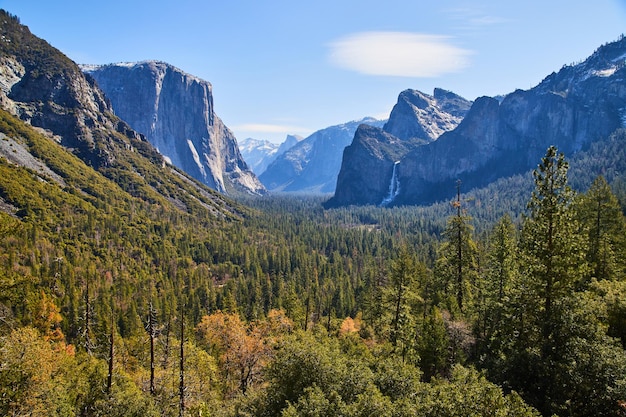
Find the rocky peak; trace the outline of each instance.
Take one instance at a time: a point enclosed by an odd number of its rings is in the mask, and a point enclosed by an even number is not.
[[[287,151],[300,142],[304,139],[302,136],[298,135],[287,135],[285,141],[281,143],[277,151],[277,156],[284,154]]]
[[[445,112],[459,118],[464,118],[472,105],[472,102],[450,91],[439,88],[435,88],[434,91],[433,96],[438,106]]]
[[[392,110],[389,120],[383,128],[388,133],[405,140],[418,138],[428,141],[434,141],[442,134],[455,128],[461,121],[470,107],[470,102],[451,92],[441,89],[435,89],[433,97],[417,90],[408,89],[400,93],[397,103]]]
[[[156,61],[144,61],[135,63],[122,63],[99,66],[83,66],[83,70],[92,76],[110,100],[116,114],[136,130],[146,135],[148,139],[168,161],[212,188],[224,193],[238,192],[259,194],[264,192],[264,188],[247,165],[242,157],[233,134],[214,113],[212,90],[210,83],[187,73],[167,63]]]

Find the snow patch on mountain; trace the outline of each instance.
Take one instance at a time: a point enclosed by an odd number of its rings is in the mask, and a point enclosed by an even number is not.
[[[601,70],[592,71],[592,75],[602,77],[609,77],[613,75],[616,72],[617,68],[618,67],[612,67],[610,68],[609,68]]]

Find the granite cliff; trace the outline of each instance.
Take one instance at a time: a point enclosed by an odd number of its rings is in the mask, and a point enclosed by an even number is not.
[[[239,193],[263,194],[265,189],[248,167],[240,153],[235,137],[214,112],[212,87],[210,83],[166,63],[155,61],[97,66],[82,66],[83,70],[94,78],[111,102],[116,115],[127,122],[133,129],[144,134],[147,138],[168,161],[215,190],[228,194]]]
[[[529,90],[518,90],[507,95],[501,100],[489,97],[482,97],[476,100],[457,127],[441,134],[435,141],[425,139],[423,146],[417,146],[400,156],[396,174],[400,190],[391,204],[422,204],[453,197],[456,181],[461,180],[465,190],[484,186],[497,179],[525,172],[534,168],[549,146],[554,145],[568,157],[587,148],[595,141],[606,138],[626,122],[626,40],[622,39],[600,47],[591,57],[579,64],[567,66],[545,78],[540,84]],[[345,152],[341,170],[354,171],[356,165],[369,167],[349,177],[340,173],[334,198],[328,202],[328,206],[382,202],[387,195],[392,176],[392,162],[388,160],[373,166],[363,160],[375,160],[371,152]],[[376,188],[371,186],[370,195],[355,195],[353,190],[364,184],[379,184]],[[394,127],[395,133],[402,130]]]
[[[383,130],[401,139],[422,139],[429,142],[436,140],[440,135],[455,128],[464,118],[472,103],[465,99],[451,92],[436,87],[432,96],[416,90],[409,89],[400,93],[396,104],[392,110],[389,121],[384,125]]]
[[[371,204],[376,205],[381,204],[388,195],[394,174],[394,170],[398,170],[399,166],[398,162],[411,150],[423,144],[423,140],[402,140],[386,132],[382,129],[362,124],[358,127],[352,142],[343,152],[343,163],[337,179],[338,190],[330,201],[333,206],[339,206],[355,204]],[[344,162],[351,161],[350,165]],[[351,183],[350,187],[344,186]]]

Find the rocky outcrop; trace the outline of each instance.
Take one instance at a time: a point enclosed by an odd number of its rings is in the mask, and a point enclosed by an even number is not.
[[[423,139],[427,141],[434,141],[442,134],[455,128],[463,119],[471,106],[471,102],[451,92],[437,88],[432,96],[416,90],[406,90],[400,93],[397,103],[392,110],[389,121],[384,125],[383,130],[401,139]]]
[[[384,122],[371,118],[366,118],[361,120],[329,127],[315,132],[291,148],[269,165],[263,174],[259,177],[268,190],[277,192],[318,193],[333,193],[337,182],[337,176],[341,167],[342,156],[344,148],[350,144],[357,128],[361,124],[367,124],[375,126],[382,126]]]
[[[211,84],[163,62],[146,61],[136,63],[95,66],[83,66],[83,70],[92,76],[110,100],[116,115],[127,122],[133,129],[144,134],[148,139],[168,161],[212,188],[224,193],[246,193],[261,194],[265,189],[245,162],[239,151],[235,137],[214,112]]]
[[[33,126],[42,128],[63,145],[71,150],[82,159],[95,168],[111,166],[115,163],[119,149],[131,146],[128,139],[141,140],[140,136],[126,124],[114,116],[111,107],[100,90],[94,86],[93,80],[83,75],[77,65],[45,41],[31,34],[27,27],[21,25],[18,19],[0,10],[2,20],[0,50],[0,106]]]
[[[467,114],[456,128],[442,134],[436,140],[407,152],[400,160],[398,172],[400,190],[392,204],[424,204],[454,196],[456,180],[461,180],[465,189],[484,186],[497,179],[526,171],[534,168],[549,146],[554,145],[568,157],[584,149],[596,140],[605,138],[626,123],[626,47],[626,38],[601,47],[588,59],[581,64],[568,66],[549,76],[536,87],[526,91],[518,90],[505,96],[501,101],[490,97],[476,99]],[[353,195],[354,182],[339,180],[335,196],[328,204],[360,204],[359,200],[346,197]],[[362,182],[373,182],[376,178],[388,176],[382,168],[374,172],[369,167],[353,177]],[[364,162],[353,158],[369,158],[368,154],[363,153],[352,157],[344,156],[342,170],[352,170]],[[368,201],[378,201],[388,192],[389,186],[382,184],[371,191],[376,196],[369,197]]]

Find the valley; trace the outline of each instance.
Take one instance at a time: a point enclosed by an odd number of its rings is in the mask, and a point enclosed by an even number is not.
[[[332,416],[623,415],[626,392],[626,134],[620,110],[624,108],[624,38],[603,46],[588,60],[550,75],[535,89],[471,102],[440,88],[430,96],[413,89],[402,92],[389,120],[332,126],[295,143],[264,172],[292,171],[273,180],[281,192],[268,192],[244,161],[233,134],[214,113],[210,85],[160,61],[107,68],[111,71],[137,71],[147,84],[133,93],[151,92],[147,110],[122,118],[123,99],[102,92],[99,80],[25,27],[16,16],[0,10],[0,415],[73,416]],[[332,130],[352,140],[340,150]],[[205,123],[180,122],[196,110]],[[324,161],[333,175],[319,174]],[[176,143],[152,142],[169,140],[182,129]],[[333,150],[333,161],[319,150]],[[169,106],[180,113],[163,112]]]

